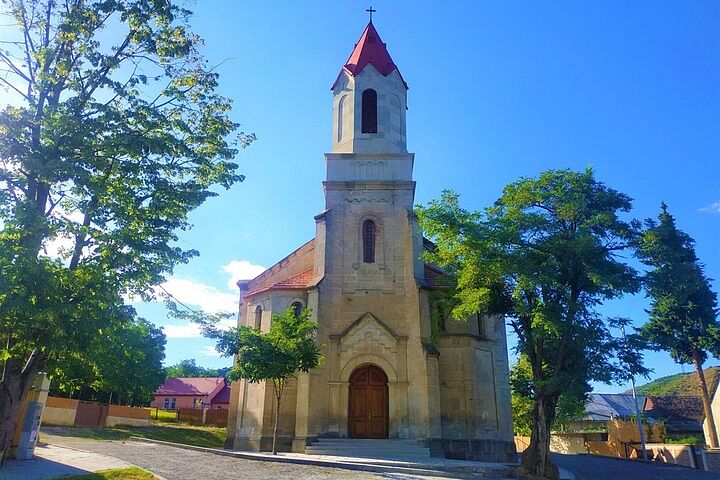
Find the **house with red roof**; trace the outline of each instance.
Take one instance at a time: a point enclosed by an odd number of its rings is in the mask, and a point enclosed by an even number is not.
[[[177,410],[182,408],[229,409],[230,387],[224,377],[211,377],[189,378],[173,377],[168,379],[155,391],[155,398],[151,404],[152,407],[170,410]]]

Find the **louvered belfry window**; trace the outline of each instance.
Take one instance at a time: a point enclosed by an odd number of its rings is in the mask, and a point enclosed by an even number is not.
[[[371,89],[365,89],[362,94],[362,110],[361,129],[361,133],[377,133],[377,94],[375,90]]]
[[[366,263],[375,263],[375,251],[376,229],[375,223],[371,220],[364,220],[362,232],[363,234],[363,261]]]

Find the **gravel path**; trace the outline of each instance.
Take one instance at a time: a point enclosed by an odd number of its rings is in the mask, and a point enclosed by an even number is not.
[[[138,442],[100,441],[44,434],[41,438],[43,442],[100,453],[126,461],[151,471],[169,480],[224,480],[228,479],[251,480],[332,480],[336,479],[371,480],[389,479],[398,480],[440,480],[440,477],[431,477],[392,473],[374,473],[306,465],[258,461],[228,457],[162,445]],[[457,478],[468,478],[459,475]]]

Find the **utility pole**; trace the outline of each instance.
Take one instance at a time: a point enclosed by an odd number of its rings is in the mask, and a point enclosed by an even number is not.
[[[630,377],[631,381],[632,393],[634,404],[637,424],[641,441],[642,452],[644,460],[648,460],[647,452],[646,447],[646,442],[644,429],[642,423],[641,415],[637,398],[634,379],[634,375]],[[624,326],[621,326],[621,330],[623,339],[625,342],[625,330]]]

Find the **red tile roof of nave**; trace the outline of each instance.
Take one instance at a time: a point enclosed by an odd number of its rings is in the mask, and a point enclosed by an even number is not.
[[[368,64],[372,64],[382,75],[387,76],[396,69],[402,80],[402,76],[387,50],[372,22],[369,22],[344,67],[347,72],[354,76],[359,74]],[[403,78],[403,82],[407,88],[407,85]]]
[[[277,278],[287,278],[292,275],[287,275],[282,271],[295,266],[297,261],[301,262],[309,256],[312,258],[311,253],[314,249],[314,243],[315,239],[313,238],[268,268],[263,272],[254,278],[239,280],[237,284],[246,283],[248,291],[256,291],[267,287],[277,282]],[[307,269],[312,264],[308,264],[305,268],[292,268],[296,272]]]
[[[428,287],[445,287],[449,286],[452,282],[452,277],[445,272],[434,266],[425,263],[424,268],[424,275],[425,281]]]
[[[314,278],[314,269],[310,268],[301,272],[264,287],[250,292],[244,295],[245,298],[268,291],[275,290],[304,290],[311,284]]]

